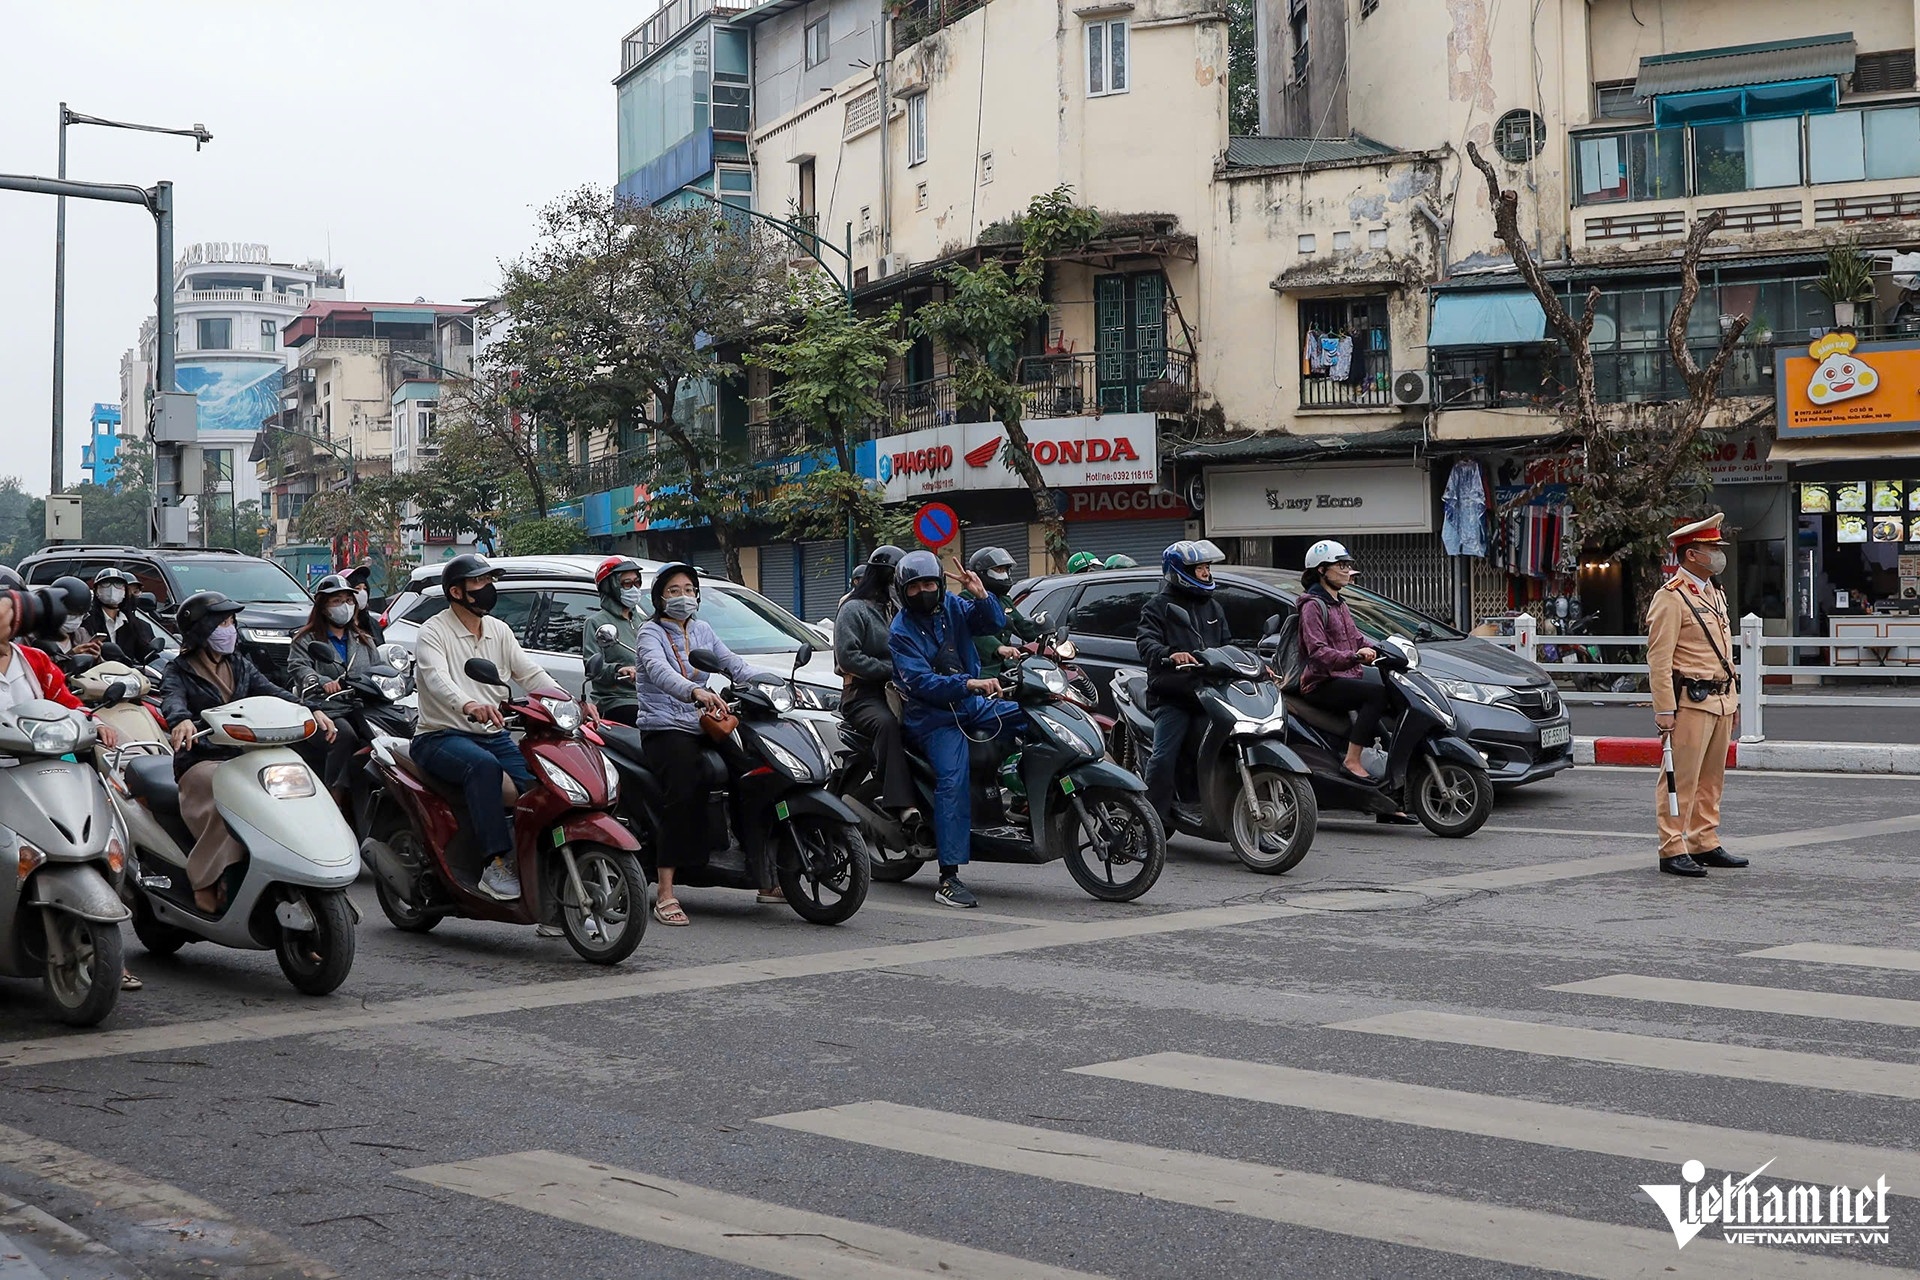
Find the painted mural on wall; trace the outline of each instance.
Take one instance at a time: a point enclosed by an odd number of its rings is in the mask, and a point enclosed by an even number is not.
[[[176,377],[179,390],[193,392],[197,397],[199,428],[203,432],[259,432],[263,421],[280,413],[280,390],[283,366],[277,362],[251,361],[179,362]]]

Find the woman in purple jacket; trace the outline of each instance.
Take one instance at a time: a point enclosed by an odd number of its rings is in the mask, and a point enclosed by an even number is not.
[[[1388,700],[1384,686],[1363,679],[1363,668],[1379,656],[1362,637],[1341,594],[1359,573],[1352,557],[1341,543],[1324,539],[1308,549],[1302,581],[1306,590],[1295,605],[1300,611],[1299,632],[1304,660],[1301,679],[1301,696],[1310,704],[1340,716],[1354,712],[1344,768],[1358,778],[1371,781],[1362,761],[1362,750],[1373,743]]]

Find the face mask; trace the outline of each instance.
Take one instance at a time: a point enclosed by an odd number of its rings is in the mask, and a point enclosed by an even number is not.
[[[939,611],[942,603],[943,592],[937,589],[909,593],[906,599],[909,608],[920,615],[931,615]]]
[[[692,620],[699,612],[699,598],[690,596],[679,596],[665,600],[663,610],[667,617],[684,622]]]
[[[489,583],[481,587],[466,589],[465,598],[462,602],[467,609],[475,614],[484,615],[491,613],[497,603],[498,591],[494,584]]]
[[[1716,550],[1708,553],[1708,568],[1710,575],[1716,576],[1724,572],[1727,566],[1727,554],[1723,551]]]
[[[989,575],[982,575],[983,584],[991,594],[998,596],[1005,596],[1010,593],[1012,582],[1010,576],[1000,577]]]
[[[344,626],[352,620],[355,614],[355,606],[350,603],[342,603],[329,606],[326,612],[326,617],[335,625]]]
[[[620,589],[619,596],[622,606],[630,610],[639,608],[643,604],[645,597],[643,590],[637,587]]]
[[[354,594],[358,607],[363,609],[368,606],[369,596],[367,589],[363,587],[355,589]]]
[[[237,630],[231,623],[215,629],[208,638],[208,647],[215,653],[223,656],[232,654],[237,646],[238,634]]]
[[[82,626],[83,619],[79,617],[72,617],[65,620],[62,624],[62,632],[69,636],[76,634]]]
[[[103,587],[97,594],[98,601],[105,607],[117,607],[123,602],[125,594],[123,588],[115,587]]]

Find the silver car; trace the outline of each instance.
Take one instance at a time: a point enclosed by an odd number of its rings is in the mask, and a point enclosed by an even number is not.
[[[489,562],[500,571],[498,603],[492,614],[508,624],[532,656],[569,692],[580,693],[584,676],[582,640],[587,620],[603,606],[592,577],[604,556],[491,557]],[[801,645],[812,646],[814,657],[795,674],[795,696],[800,705],[820,710],[837,710],[841,689],[829,637],[758,593],[730,581],[703,575],[701,619],[713,627],[724,645],[756,665],[784,676],[793,669],[793,659]],[[386,607],[386,639],[411,651],[420,626],[446,608],[437,565],[427,565],[412,573],[407,588]],[[636,560],[643,568],[643,586],[650,589],[654,573],[665,562]]]

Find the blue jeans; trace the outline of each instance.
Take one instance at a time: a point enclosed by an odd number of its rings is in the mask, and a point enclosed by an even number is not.
[[[1185,703],[1162,699],[1153,706],[1154,737],[1145,772],[1148,800],[1169,831],[1173,829],[1170,820],[1175,797],[1177,768],[1181,752],[1200,718],[1198,709]]]
[[[936,776],[932,819],[942,877],[948,876],[970,861],[971,804],[969,739],[1003,738],[1025,727],[1025,716],[1017,704],[974,696],[951,708],[910,705],[905,723],[909,735],[924,753]]]
[[[522,793],[533,787],[535,781],[518,746],[504,730],[482,735],[445,729],[421,735],[412,740],[411,756],[430,776],[462,789],[471,820],[475,846],[484,864],[497,856],[511,857],[513,842],[510,823],[501,803],[501,775],[512,778]]]

